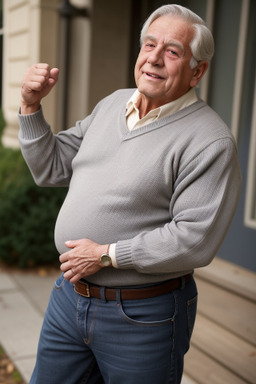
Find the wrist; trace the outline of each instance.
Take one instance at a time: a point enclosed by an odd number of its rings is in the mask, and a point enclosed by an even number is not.
[[[37,112],[40,108],[40,101],[39,103],[31,104],[26,104],[25,102],[21,101],[20,108],[20,114],[21,114],[25,115],[30,114]]]

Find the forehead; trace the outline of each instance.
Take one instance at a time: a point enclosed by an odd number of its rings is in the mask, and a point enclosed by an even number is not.
[[[157,41],[161,42],[166,43],[170,40],[180,42],[185,47],[189,45],[194,35],[194,30],[192,25],[184,19],[176,16],[170,15],[161,16],[152,22],[147,30],[145,38],[150,35],[154,37]]]

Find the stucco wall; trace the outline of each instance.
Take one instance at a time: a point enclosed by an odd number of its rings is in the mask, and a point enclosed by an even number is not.
[[[58,15],[56,11],[58,0],[9,0],[4,2],[4,41],[3,64],[3,87],[2,91],[3,99],[3,108],[7,126],[3,141],[7,145],[12,145],[17,146],[17,133],[18,129],[17,118],[17,113],[20,101],[20,92],[23,76],[27,67],[33,63],[42,61],[54,63],[57,59],[57,43]],[[55,123],[56,92],[53,92],[45,102],[45,106],[48,111],[48,118],[51,123]]]

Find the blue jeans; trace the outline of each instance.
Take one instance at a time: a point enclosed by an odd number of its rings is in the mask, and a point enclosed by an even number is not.
[[[183,368],[183,358],[188,349],[196,315],[197,295],[196,285],[193,278],[181,289],[153,298],[137,300],[120,300],[120,294],[118,290],[116,301],[106,301],[102,293],[102,299],[86,298],[74,292],[73,285],[61,276],[56,282],[52,292],[46,313],[40,337],[36,365],[30,383],[35,384],[127,384],[178,384],[181,380]]]

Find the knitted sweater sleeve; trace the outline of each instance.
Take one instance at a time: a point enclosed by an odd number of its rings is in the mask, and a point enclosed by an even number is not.
[[[75,126],[65,131],[61,131],[58,135],[54,135],[51,130],[49,125],[44,118],[42,107],[38,112],[28,115],[18,115],[20,125],[19,138],[22,153],[25,160],[28,165],[32,175],[36,184],[43,187],[50,186],[68,186],[72,175],[72,161],[77,153],[90,122],[91,115],[82,121],[78,121]]]
[[[116,259],[119,268],[135,269],[141,273],[162,273],[188,271],[209,264],[212,260],[225,237],[237,206],[241,187],[241,178],[236,149],[235,145],[231,138],[227,137],[226,139],[217,140],[211,144],[190,161],[181,169],[175,182],[173,194],[170,204],[170,213],[171,221],[162,227],[149,231],[141,233],[134,238],[118,242],[116,246]]]

